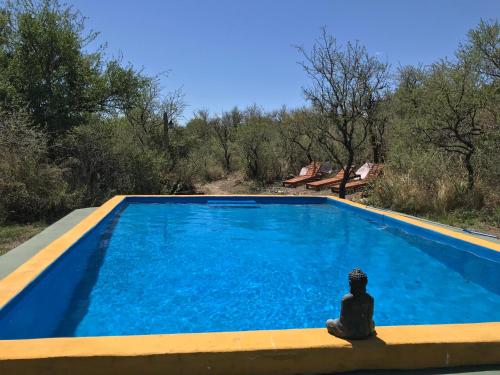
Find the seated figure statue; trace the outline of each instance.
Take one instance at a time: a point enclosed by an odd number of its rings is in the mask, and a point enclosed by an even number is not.
[[[340,318],[334,320],[330,318],[326,324],[329,333],[341,338],[352,339],[360,339],[368,337],[375,333],[375,325],[373,320],[374,302],[373,297],[366,292],[366,286],[368,282],[367,276],[361,269],[355,269],[349,273],[350,293],[345,295],[342,299]]]

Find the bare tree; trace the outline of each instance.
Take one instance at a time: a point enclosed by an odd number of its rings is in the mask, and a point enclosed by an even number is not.
[[[358,152],[363,148],[370,127],[363,117],[367,115],[370,98],[387,87],[388,73],[388,65],[368,55],[366,48],[356,43],[347,43],[345,49],[338,45],[334,37],[329,35],[324,27],[321,38],[315,42],[311,51],[307,51],[302,47],[297,48],[306,60],[300,63],[312,82],[312,86],[304,89],[305,96],[322,115],[323,119],[317,123],[319,133],[318,142],[335,162],[344,168],[344,176],[340,185],[339,196],[345,198],[345,187],[350,174],[348,170],[355,160]]]
[[[185,96],[181,89],[178,89],[167,94],[163,99],[160,105],[160,108],[163,114],[163,147],[167,156],[173,161],[173,156],[171,144],[171,133],[173,128],[178,125],[178,123],[186,107]]]

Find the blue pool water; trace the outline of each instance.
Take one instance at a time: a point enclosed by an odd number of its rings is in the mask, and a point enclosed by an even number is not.
[[[375,297],[375,321],[377,325],[392,325],[500,321],[500,265],[498,259],[470,251],[471,246],[455,247],[414,234],[371,217],[331,204],[260,204],[253,208],[239,207],[222,207],[204,204],[148,203],[129,203],[106,220],[76,245],[32,286],[0,312],[0,339],[35,337],[116,335],[201,332],[323,327],[326,319],[338,316],[341,296],[348,291],[347,273],[355,267],[361,267],[369,276],[368,292]]]

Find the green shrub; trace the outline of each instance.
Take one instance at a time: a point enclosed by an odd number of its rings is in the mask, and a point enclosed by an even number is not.
[[[60,161],[68,170],[67,179],[73,191],[82,191],[84,205],[97,205],[117,194],[160,194],[167,183],[165,170],[166,160],[164,154],[152,148],[139,144],[126,123],[107,124],[100,121],[94,121],[89,124],[78,126],[68,132],[61,142],[60,149]]]
[[[67,191],[67,185],[63,178],[63,170],[49,161],[46,134],[42,131],[34,128],[24,112],[16,112],[10,113],[3,111],[0,115],[0,162],[0,221],[34,222],[45,219],[50,220],[78,204]]]

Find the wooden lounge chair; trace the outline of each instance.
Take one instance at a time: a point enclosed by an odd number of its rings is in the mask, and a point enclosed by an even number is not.
[[[344,170],[343,168],[339,170],[339,172],[333,177],[324,179],[316,181],[306,183],[306,188],[309,189],[314,189],[318,191],[319,190],[325,187],[333,185],[341,182],[343,178],[344,174]],[[354,171],[355,167],[356,166],[351,166],[349,179],[353,179],[356,175]]]
[[[307,171],[305,175],[299,176],[294,177],[285,181],[283,181],[283,186],[286,187],[296,187],[307,182],[317,179],[319,174],[320,164],[319,162],[313,162],[307,166]]]
[[[370,183],[377,177],[379,176],[383,168],[383,164],[373,164],[370,169],[369,173],[364,179],[356,180],[349,182],[345,185],[346,190],[357,190],[362,188],[366,186]],[[331,190],[335,193],[339,193],[340,188],[340,184],[335,184],[337,185],[332,186]]]

